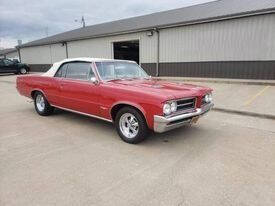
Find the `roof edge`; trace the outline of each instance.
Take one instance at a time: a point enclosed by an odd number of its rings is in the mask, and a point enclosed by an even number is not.
[[[15,52],[19,49],[13,48],[8,48],[6,49],[0,50],[0,55],[4,55],[9,54],[13,52]]]

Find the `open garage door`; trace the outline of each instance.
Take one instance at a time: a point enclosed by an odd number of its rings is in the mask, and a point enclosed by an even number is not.
[[[137,62],[139,65],[139,42],[138,40],[134,40],[132,41],[114,42],[113,43],[114,59],[132,60]]]

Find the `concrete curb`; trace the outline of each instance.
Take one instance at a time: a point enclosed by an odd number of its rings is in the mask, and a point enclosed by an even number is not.
[[[237,84],[254,85],[266,85],[275,86],[275,80],[264,80],[238,79],[227,79],[209,78],[204,78],[180,77],[153,77],[154,79],[165,80],[177,81],[196,82],[203,82],[214,83],[233,84]]]
[[[275,120],[275,115],[266,114],[262,114],[250,112],[237,110],[228,109],[216,107],[215,106],[212,110],[220,112],[235,114],[248,116],[261,118],[266,119],[268,119]]]

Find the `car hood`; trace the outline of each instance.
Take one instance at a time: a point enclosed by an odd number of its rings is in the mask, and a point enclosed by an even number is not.
[[[120,86],[122,85],[127,86],[136,91],[147,93],[154,93],[155,95],[164,96],[168,99],[176,99],[195,96],[199,96],[203,95],[207,92],[213,91],[209,88],[195,85],[182,83],[172,82],[160,80],[150,79],[149,80],[145,79],[139,80],[141,79],[134,79],[132,80],[112,80],[113,84]]]

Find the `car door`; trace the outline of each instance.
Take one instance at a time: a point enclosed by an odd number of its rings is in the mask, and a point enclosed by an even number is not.
[[[65,77],[59,79],[60,91],[60,95],[62,107],[76,111],[89,114],[95,115],[99,116],[99,93],[98,84],[94,84],[90,81],[92,77],[95,77],[95,75],[90,62],[71,62],[67,64]]]
[[[52,79],[52,89],[47,92],[48,94],[48,98],[51,104],[57,106],[63,107],[65,106],[64,99],[61,95],[61,82],[63,81],[65,77],[68,64],[69,63],[63,63],[58,69],[55,75]]]
[[[14,62],[8,59],[3,59],[3,72],[10,73],[16,72],[17,70],[16,71],[16,66]]]
[[[0,59],[0,73],[4,73],[5,71],[3,59]]]

